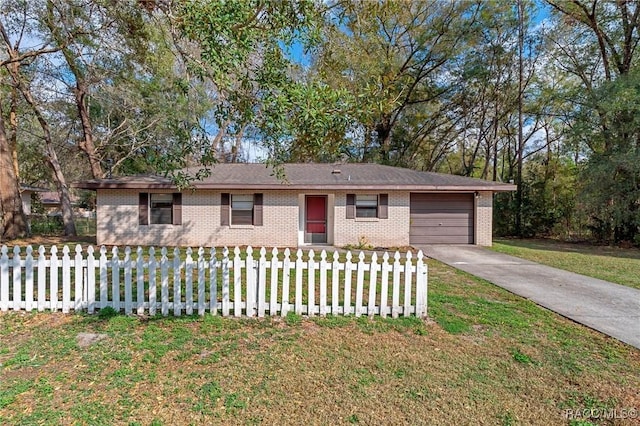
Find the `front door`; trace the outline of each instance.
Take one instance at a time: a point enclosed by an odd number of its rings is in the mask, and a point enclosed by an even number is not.
[[[310,243],[314,244],[319,243],[327,243],[327,196],[306,196],[305,205],[306,216],[305,223],[305,232],[304,239],[305,243]]]

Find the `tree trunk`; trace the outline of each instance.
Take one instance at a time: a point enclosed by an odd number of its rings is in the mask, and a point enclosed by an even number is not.
[[[78,79],[77,81],[75,91],[76,103],[83,130],[83,138],[79,144],[80,149],[86,154],[89,160],[92,175],[94,179],[100,179],[104,177],[104,175],[96,149],[93,137],[92,127],[86,99],[87,95],[86,87]],[[81,76],[76,75],[76,80]]]
[[[53,172],[59,194],[60,194],[61,208],[65,235],[70,236],[77,236],[76,231],[71,204],[69,190],[65,177],[55,151],[50,129],[48,123],[44,117],[30,91],[26,86],[18,73],[11,71],[14,82],[33,111],[43,131],[43,138],[45,142],[45,151],[46,159]]]
[[[9,115],[9,134],[8,132],[9,145],[11,150],[13,167],[18,183],[20,180],[19,165],[18,161],[17,148],[17,112],[18,94],[16,89],[12,86],[11,93],[11,105]],[[5,136],[7,136],[6,129],[5,127]]]
[[[24,212],[20,193],[19,184],[13,165],[13,158],[9,140],[7,136],[4,124],[4,119],[0,110],[0,200],[1,226],[2,231],[0,235],[0,239],[5,240],[10,240],[23,237],[28,234],[28,226]]]

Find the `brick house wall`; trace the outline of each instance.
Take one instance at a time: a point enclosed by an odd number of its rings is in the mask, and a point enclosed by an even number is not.
[[[328,243],[337,246],[356,245],[361,242],[378,247],[400,247],[409,245],[410,213],[410,191],[382,191],[388,194],[388,219],[368,218],[346,219],[346,193],[363,194],[376,194],[371,191],[337,191],[331,194],[319,191],[300,193],[296,191],[263,191],[263,226],[241,225],[222,226],[220,221],[221,209],[221,191],[209,190],[184,191],[182,198],[182,225],[138,225],[138,193],[143,192],[155,192],[164,193],[168,191],[155,191],[99,189],[97,199],[97,243],[101,245],[138,246],[136,245],[211,247],[250,245],[257,247],[296,247],[303,244],[304,216],[304,194],[328,195]],[[476,198],[475,231],[475,241],[477,245],[492,245],[492,192],[483,190]],[[228,191],[234,194],[251,194],[256,191]]]
[[[388,219],[365,218],[346,219],[346,193],[378,195],[370,191],[337,191],[335,195],[334,243],[336,246],[357,245],[362,240],[365,244],[377,247],[400,247],[409,245],[409,230],[410,226],[409,203],[410,199],[408,191],[400,191],[388,192],[388,215]]]
[[[475,244],[482,246],[492,246],[492,228],[493,212],[492,214],[493,206],[493,193],[489,191],[480,191],[475,201]]]
[[[298,218],[298,201],[296,193],[284,191],[269,191],[264,193],[263,208],[263,226],[240,225],[220,226],[221,206],[221,192],[209,190],[184,191],[182,199],[182,225],[138,225],[138,198],[139,190],[98,190],[97,217],[97,244],[122,245],[187,246],[196,247],[250,245],[256,247],[297,246]],[[255,191],[233,191],[232,194],[253,194]],[[148,191],[152,192],[167,192],[165,191]]]

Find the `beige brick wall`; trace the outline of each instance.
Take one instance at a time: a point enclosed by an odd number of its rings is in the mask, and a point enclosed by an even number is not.
[[[295,247],[302,243],[303,221],[299,213],[304,207],[304,196],[292,191],[264,191],[263,226],[220,226],[220,192],[208,190],[185,191],[183,195],[182,225],[138,225],[138,190],[99,190],[97,200],[97,243],[106,245],[202,246],[220,246],[250,245],[257,247]],[[316,191],[315,194],[329,195],[328,200],[328,242],[336,246],[357,245],[361,239],[368,244],[379,247],[409,246],[410,214],[409,210],[410,198],[408,191],[389,192],[389,219],[346,219],[346,191],[338,191],[333,195]],[[475,240],[477,245],[491,246],[492,242],[492,192],[480,192],[476,199]],[[252,191],[233,191],[235,195]],[[371,190],[357,193],[372,194]]]
[[[292,191],[264,192],[263,226],[220,226],[220,192],[206,190],[184,191],[182,202],[182,225],[138,225],[138,190],[99,190],[97,200],[97,244],[118,245],[193,246],[218,246],[252,245],[256,247],[297,246],[298,218],[298,195]],[[234,191],[233,194],[254,193],[249,191]]]
[[[492,214],[493,194],[489,191],[481,191],[475,201],[476,206],[475,227],[475,244],[482,246],[492,246]]]
[[[335,246],[357,245],[361,238],[368,244],[378,247],[396,247],[409,245],[409,228],[410,224],[409,211],[409,192],[388,192],[389,198],[388,219],[362,218],[346,219],[346,197],[347,191],[340,191],[335,194],[334,242]],[[375,192],[365,191],[363,192],[354,192],[358,194],[375,194]]]

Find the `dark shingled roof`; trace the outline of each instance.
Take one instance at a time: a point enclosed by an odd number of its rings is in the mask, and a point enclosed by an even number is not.
[[[321,164],[315,163],[283,164],[284,179],[279,179],[273,169],[264,164],[222,163],[212,167],[210,176],[200,181],[195,181],[191,184],[197,189],[239,189],[262,190],[276,189],[282,190],[380,190],[441,191],[512,191],[517,188],[513,185],[441,173],[425,172],[376,164],[351,163],[341,164]],[[158,176],[129,176],[108,179],[90,180],[75,183],[75,187],[87,189],[170,189],[175,187],[171,179]],[[185,170],[194,175],[199,168]]]

